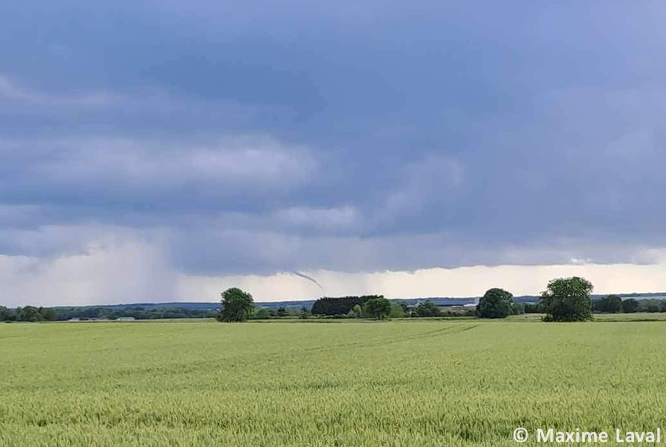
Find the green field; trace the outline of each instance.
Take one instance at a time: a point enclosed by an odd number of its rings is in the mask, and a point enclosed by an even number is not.
[[[666,322],[605,322],[553,324],[531,322],[431,321],[221,324],[209,321],[183,322],[0,324],[0,446],[83,446],[87,447],[154,446],[516,446],[511,436],[516,427],[570,430],[651,430],[666,426]],[[532,439],[523,445],[537,445]]]

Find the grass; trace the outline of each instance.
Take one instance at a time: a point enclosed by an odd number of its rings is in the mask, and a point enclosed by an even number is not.
[[[661,321],[666,321],[666,313],[650,313],[645,312],[641,313],[631,313],[627,314],[623,313],[611,314],[593,314],[594,322],[638,322]],[[508,317],[506,321],[520,321],[541,322],[544,314],[523,314]]]
[[[516,446],[511,436],[516,427],[568,430],[654,430],[666,421],[666,324],[639,322],[624,324],[608,322],[561,324],[526,324],[520,321],[488,322],[478,321],[409,321],[321,324],[284,324],[268,323],[222,324],[212,322],[0,324],[0,446],[56,447],[61,446],[113,447],[121,446]]]
[[[596,321],[617,322],[640,321],[666,321],[666,313],[635,313],[627,314],[620,313],[616,314],[594,314],[595,319]]]

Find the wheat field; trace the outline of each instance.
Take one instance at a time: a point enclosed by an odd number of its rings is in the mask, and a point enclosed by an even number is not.
[[[77,447],[147,446],[516,446],[511,436],[516,427],[570,430],[652,430],[666,423],[666,324],[661,322],[607,322],[552,324],[532,322],[428,321],[356,322],[280,322],[225,324],[208,321],[175,322],[0,324],[0,446]],[[533,439],[522,445],[537,445]]]

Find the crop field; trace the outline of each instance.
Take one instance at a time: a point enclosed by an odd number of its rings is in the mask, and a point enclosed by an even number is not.
[[[512,437],[515,428],[567,430],[655,430],[666,425],[666,322],[607,322],[550,324],[527,321],[426,321],[295,323],[280,322],[224,324],[207,321],[176,322],[9,324],[0,325],[0,446],[77,446],[96,447],[143,446],[517,446]],[[533,438],[523,445],[537,445]]]

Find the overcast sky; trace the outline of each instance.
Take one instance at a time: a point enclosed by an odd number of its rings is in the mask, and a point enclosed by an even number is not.
[[[587,273],[601,292],[665,291],[666,95],[666,5],[661,1],[456,1],[366,2],[117,0],[112,2],[22,0],[0,3],[0,304],[70,304],[154,301],[215,301],[224,287],[240,284],[262,301],[312,298],[322,294],[318,286],[288,272],[301,271],[319,279],[328,294],[383,293],[389,296],[469,296],[483,293],[485,287],[503,286],[518,294],[541,292],[550,276]]]

